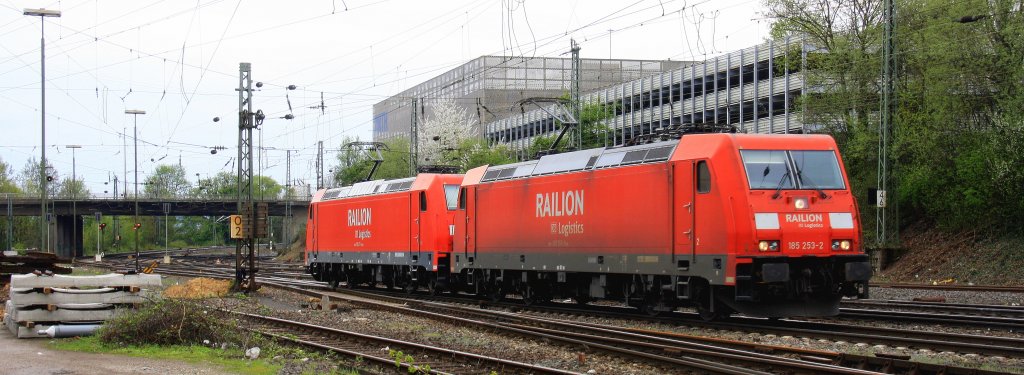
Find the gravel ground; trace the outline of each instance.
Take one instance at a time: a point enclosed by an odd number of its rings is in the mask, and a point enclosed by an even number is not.
[[[878,353],[910,355],[912,360],[916,361],[986,369],[1014,373],[1024,374],[1024,359],[982,356],[975,354],[963,354],[948,352],[937,352],[926,349],[917,349],[902,347],[892,347],[884,345],[873,345],[869,343],[827,340],[752,332],[713,329],[696,326],[657,324],[618,319],[586,318],[571,318],[594,323],[677,333],[690,335],[719,338],[771,345],[777,345],[816,350],[822,350],[864,355],[871,355]],[[934,327],[920,327],[920,329],[938,330]],[[919,329],[913,327],[901,327],[911,329]],[[554,318],[566,318],[550,316]]]
[[[227,299],[221,301],[253,312],[337,328],[366,333],[521,361],[574,371],[602,374],[650,374],[683,373],[680,369],[655,368],[644,364],[598,353],[586,353],[540,341],[508,337],[469,327],[455,326],[448,323],[368,309],[341,303],[338,311],[311,310],[305,306],[309,303],[308,297],[269,288],[260,291],[259,296],[249,300]],[[867,355],[878,353],[910,355],[915,361],[953,365],[1024,374],[1024,359],[995,357],[879,345],[868,343],[825,340],[749,332],[710,329],[697,326],[669,325],[638,322],[634,320],[549,316],[554,318],[664,331],[766,344]],[[863,324],[910,329],[935,330],[988,335],[1006,332],[986,332],[982,330],[962,329],[934,326],[902,326],[897,323],[870,321]],[[960,296],[969,302],[988,301],[992,303],[1008,303],[1015,295],[1001,292],[1002,296]],[[900,290],[904,297],[872,295],[877,298],[904,299],[914,293]]]
[[[268,288],[260,291],[258,297],[249,300],[223,299],[218,302],[237,309],[340,329],[370,334],[507,359],[583,373],[600,374],[683,374],[692,373],[678,368],[659,368],[637,361],[557,345],[539,340],[522,339],[493,333],[472,327],[459,326],[444,322],[359,307],[341,302],[337,311],[313,310],[305,307],[309,302],[308,297]],[[382,347],[383,355],[388,353]]]
[[[927,298],[938,297],[945,298],[946,303],[977,304],[986,304],[1020,306],[1024,306],[1024,293],[992,292],[956,291],[893,288],[871,288],[870,293],[872,299],[889,300],[897,300],[910,301],[916,298]]]

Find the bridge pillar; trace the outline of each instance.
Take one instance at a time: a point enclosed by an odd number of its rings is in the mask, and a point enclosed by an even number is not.
[[[55,228],[53,248],[58,256],[67,258],[84,256],[83,247],[83,228],[84,222],[82,216],[64,215],[57,215]]]

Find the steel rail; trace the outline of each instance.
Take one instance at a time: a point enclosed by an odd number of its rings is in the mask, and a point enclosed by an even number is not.
[[[381,337],[309,324],[301,322],[234,311],[221,310],[235,316],[241,317],[250,322],[256,323],[258,327],[250,329],[276,338],[326,350],[349,356],[372,360],[385,365],[398,365],[411,372],[426,371],[425,365],[430,365],[430,373],[445,374],[475,374],[493,372],[519,374],[578,374],[574,372],[499,358],[442,348],[411,342]],[[382,357],[378,355],[382,347],[393,348],[416,358],[444,359],[449,362],[409,362],[400,358]],[[289,336],[296,333],[296,337]]]

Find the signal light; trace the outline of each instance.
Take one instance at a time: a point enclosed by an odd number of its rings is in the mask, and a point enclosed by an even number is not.
[[[141,223],[135,223],[133,227],[133,230],[137,230],[141,227]]]
[[[104,230],[106,226],[106,223],[100,223],[99,225],[99,229],[102,230]]]
[[[47,182],[51,182],[53,181],[53,177],[51,176],[46,176],[46,180]]]

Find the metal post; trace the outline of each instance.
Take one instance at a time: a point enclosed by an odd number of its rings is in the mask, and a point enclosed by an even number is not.
[[[141,229],[141,225],[139,221],[139,206],[138,183],[138,159],[137,136],[137,116],[146,113],[144,110],[125,110],[125,114],[132,114],[134,119],[133,133],[134,151],[134,208],[134,222],[133,226],[134,236],[135,266],[137,272],[141,270],[139,260],[139,232]]]
[[[418,102],[417,98],[412,98],[411,109],[410,138],[411,164],[411,175],[415,176],[417,172],[418,156],[418,135],[417,112]]]
[[[262,112],[256,113],[252,112],[252,93],[251,64],[242,62],[240,66],[239,87],[239,127],[238,150],[237,205],[239,213],[245,215],[245,224],[248,229],[247,234],[236,242],[236,288],[242,288],[246,280],[245,291],[256,291],[255,276],[256,269],[255,260],[255,224],[252,181],[253,173],[253,153],[252,130],[262,123],[263,119]],[[248,254],[248,266],[243,259],[243,250]]]
[[[45,105],[45,84],[46,80],[45,75],[45,17],[61,17],[61,12],[57,10],[35,9],[24,9],[23,15],[40,17],[41,25],[40,52],[41,60],[41,159],[40,163],[41,203],[40,230],[41,230],[40,247],[40,251],[48,251],[47,245],[48,239],[48,225],[46,204],[47,193],[46,164],[45,118],[46,114]]]
[[[571,113],[573,117],[577,122],[575,128],[576,137],[575,142],[572,142],[572,137],[570,137],[570,143],[575,143],[576,149],[582,149],[582,141],[583,135],[582,122],[580,118],[581,105],[580,100],[580,95],[581,63],[579,53],[581,48],[575,40],[571,38],[571,66],[572,64],[570,89]]]
[[[68,145],[64,147],[72,149],[73,163],[72,190],[72,211],[73,223],[72,225],[73,239],[71,247],[71,257],[74,258],[77,254],[77,234],[79,230],[77,220],[78,219],[77,212],[77,187],[74,185],[77,183],[76,164],[76,150],[82,147],[81,145]]]
[[[113,244],[117,246],[118,253],[119,252],[120,246],[119,240],[120,241],[119,221],[120,216],[113,216],[114,232],[115,239]],[[117,199],[118,195],[118,189],[117,191],[119,181],[117,176],[115,174],[114,179],[114,189],[113,187],[114,195],[114,199]]]
[[[285,186],[286,190],[285,203],[285,216],[283,222],[283,240],[285,243],[285,249],[290,248],[291,241],[289,225],[291,221],[292,209],[292,204],[291,200],[292,192],[291,167],[291,150],[286,150],[286,177]]]
[[[9,193],[6,194],[7,202],[7,217],[8,221],[7,234],[7,251],[13,251],[12,245],[13,229],[13,218],[12,201]]]
[[[165,216],[164,220],[165,232],[165,251],[164,262],[165,264],[170,263],[169,250],[169,233],[168,226],[169,222],[168,219],[168,215],[170,211],[171,203],[163,203],[163,211]]]
[[[102,234],[100,226],[101,222],[101,217],[99,213],[97,213],[96,216],[97,241],[96,253],[94,253],[98,255],[101,254],[101,234]]]
[[[889,194],[891,176],[888,155],[889,144],[892,126],[892,116],[895,99],[895,65],[893,36],[894,28],[894,1],[886,0],[883,4],[883,18],[885,22],[883,50],[883,57],[882,98],[879,128],[877,183],[878,188],[886,199],[879,199],[878,205],[876,209],[876,246],[884,248],[897,242],[898,227],[895,220],[899,216],[891,215],[894,221],[888,222],[890,210],[895,210],[894,200],[890,201],[889,197],[895,197],[895,194]]]
[[[318,148],[316,162],[317,184],[317,190],[324,188],[323,162],[323,142],[318,140]]]

